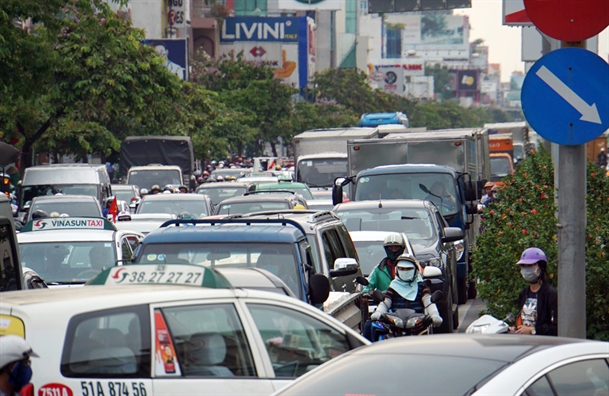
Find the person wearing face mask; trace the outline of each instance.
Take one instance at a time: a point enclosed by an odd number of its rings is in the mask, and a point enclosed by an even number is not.
[[[369,284],[364,288],[363,293],[370,293],[377,289],[383,291],[387,290],[391,282],[395,277],[395,265],[397,258],[403,254],[405,250],[405,242],[401,234],[397,233],[393,233],[386,236],[384,240],[383,246],[387,256],[374,268],[368,277]]]
[[[382,315],[392,309],[398,309],[405,308],[412,309],[419,313],[423,313],[430,315],[434,327],[438,327],[442,325],[443,320],[438,311],[436,304],[431,301],[431,295],[430,290],[423,280],[419,263],[413,256],[406,254],[397,258],[396,269],[397,273],[395,278],[390,284],[388,290],[384,293],[385,298],[377,307],[375,311],[371,316],[371,321],[377,321],[381,319]],[[373,342],[372,327],[367,322],[364,331],[364,336]]]
[[[30,357],[39,357],[33,351],[29,344],[21,337],[13,335],[0,336],[0,396],[17,396],[19,391],[30,382],[32,375],[32,370],[30,366]]]
[[[518,306],[520,310],[516,320],[516,326],[509,329],[511,333],[536,335],[536,334],[557,336],[557,291],[546,276],[547,270],[547,259],[545,253],[539,248],[532,247],[525,250],[517,264],[521,266],[521,276],[530,284],[521,291],[518,300]]]

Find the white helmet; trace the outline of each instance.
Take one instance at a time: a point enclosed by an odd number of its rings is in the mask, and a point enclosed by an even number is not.
[[[21,337],[13,335],[0,336],[0,368],[3,368],[10,363],[18,361],[31,357],[38,357],[37,353],[34,353],[30,345]]]
[[[400,246],[405,249],[405,244],[404,239],[403,239],[401,234],[397,233],[393,233],[388,235],[387,235],[384,240],[383,246],[387,247],[388,246]]]
[[[415,279],[417,275],[419,270],[419,266],[417,260],[412,256],[407,254],[403,254],[397,258],[396,263],[396,276],[400,279],[406,282],[411,282]]]

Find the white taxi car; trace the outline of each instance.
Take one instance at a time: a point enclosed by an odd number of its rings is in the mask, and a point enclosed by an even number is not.
[[[40,357],[31,359],[33,394],[67,396],[237,395],[268,395],[288,384],[297,377],[333,358],[369,342],[355,332],[321,311],[294,298],[271,292],[231,287],[224,276],[212,269],[199,266],[177,265],[128,265],[105,270],[86,287],[54,290],[20,291],[6,294],[0,302],[0,334],[16,334],[24,337]]]
[[[117,261],[131,259],[135,250],[145,235],[136,231],[119,230],[109,221],[102,218],[80,217],[54,217],[33,220],[25,224],[17,237],[19,245],[22,266],[34,270],[50,287],[64,285],[83,284],[102,270],[116,265]]]

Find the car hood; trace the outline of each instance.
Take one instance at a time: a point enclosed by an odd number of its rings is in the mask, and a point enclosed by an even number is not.
[[[438,255],[437,246],[437,242],[433,240],[414,240],[410,239],[414,251],[417,257],[425,255],[429,255],[436,256]]]

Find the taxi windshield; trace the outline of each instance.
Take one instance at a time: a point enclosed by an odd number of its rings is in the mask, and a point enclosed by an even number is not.
[[[95,201],[91,200],[92,201],[73,202],[68,201],[60,202],[58,201],[54,202],[34,203],[29,212],[33,214],[36,210],[41,210],[49,214],[56,213],[55,218],[62,214],[67,214],[71,217],[77,217],[81,216],[92,217],[103,217],[99,206]]]
[[[104,269],[115,265],[116,259],[116,253],[111,241],[84,241],[82,242],[50,242],[20,243],[19,246],[22,266],[35,270],[47,284],[60,283],[82,283],[95,276]]]
[[[292,244],[270,243],[205,243],[198,242],[194,243],[164,243],[144,244],[137,260],[137,264],[194,264],[209,267],[233,268],[244,267],[253,267],[265,269],[282,279],[296,296],[302,297],[295,253]]]

